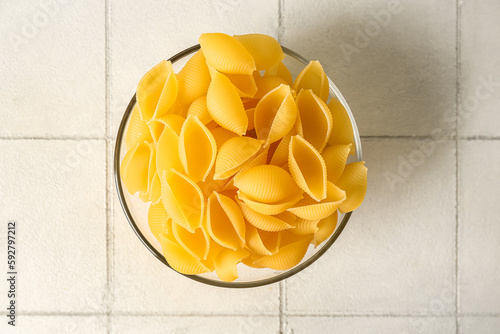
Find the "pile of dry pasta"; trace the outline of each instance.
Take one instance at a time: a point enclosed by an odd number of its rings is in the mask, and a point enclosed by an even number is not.
[[[151,231],[161,244],[165,258],[173,269],[185,274],[200,274],[214,271],[222,281],[232,281],[238,278],[237,264],[241,262],[251,267],[284,270],[294,267],[302,260],[310,244],[318,246],[335,231],[339,212],[344,213],[357,209],[366,194],[367,172],[364,162],[346,163],[349,155],[355,152],[352,126],[348,115],[340,102],[333,97],[327,105],[329,94],[328,80],[319,61],[311,61],[293,81],[291,73],[282,62],[285,56],[278,42],[271,37],[259,34],[232,36],[220,33],[208,33],[200,36],[201,50],[195,53],[176,75],[169,61],[162,61],[148,72],[139,83],[136,94],[137,102],[131,115],[125,141],[127,151],[120,168],[123,183],[131,194],[138,193],[143,202],[151,202],[148,219]]]

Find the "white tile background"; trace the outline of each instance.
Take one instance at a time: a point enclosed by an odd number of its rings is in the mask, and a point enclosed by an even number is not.
[[[11,218],[19,221],[19,318],[15,332],[1,320],[0,333],[270,333],[436,333],[491,334],[500,332],[500,127],[500,2],[496,0],[363,0],[359,1],[329,0],[190,1],[34,0],[0,2],[0,211],[2,226]],[[319,59],[351,105],[363,138],[365,158],[370,171],[368,196],[332,249],[313,266],[285,282],[261,288],[236,291],[207,287],[179,276],[158,262],[142,245],[128,226],[117,200],[112,169],[114,138],[123,112],[142,74],[157,62],[193,44],[201,32],[220,31],[233,34],[259,32],[274,36],[282,43],[309,58]],[[4,311],[6,282],[1,278],[0,307]],[[0,228],[0,237],[4,245],[6,228]],[[7,255],[2,245],[0,259]]]

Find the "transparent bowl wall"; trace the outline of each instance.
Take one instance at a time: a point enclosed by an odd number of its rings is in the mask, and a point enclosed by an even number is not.
[[[139,199],[138,194],[132,195],[126,190],[122,183],[120,173],[120,164],[126,152],[124,140],[132,110],[136,102],[135,94],[131,100],[124,114],[117,136],[115,149],[114,170],[116,186],[123,210],[133,230],[145,246],[159,261],[170,267],[163,256],[160,244],[150,231],[147,220],[147,213],[150,203],[144,203]],[[317,247],[310,246],[304,258],[298,265],[291,269],[283,271],[278,271],[270,269],[254,269],[240,263],[238,267],[239,278],[232,282],[223,282],[214,273],[195,275],[183,275],[189,278],[206,284],[223,287],[238,288],[255,287],[278,282],[299,272],[309,266],[327,251],[339,236],[353,213],[346,214],[340,214],[336,229],[330,238]],[[357,127],[348,104],[332,81],[328,78],[330,87],[330,98],[337,98],[343,105],[347,111],[351,120],[356,148],[356,155],[349,158],[348,162],[362,161],[361,143]],[[294,79],[309,61],[291,50],[283,47],[285,55],[284,63],[290,71]],[[196,45],[183,51],[169,59],[172,63],[176,73],[184,66],[187,61],[200,47]]]

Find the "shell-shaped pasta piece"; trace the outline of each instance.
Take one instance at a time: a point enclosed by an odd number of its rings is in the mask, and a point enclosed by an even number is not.
[[[242,192],[251,198],[260,202],[269,203],[275,202],[283,200],[291,195],[299,192],[299,189],[288,172],[279,167],[272,165],[259,165],[237,174],[234,178],[234,185]]]
[[[260,255],[271,255],[277,252],[279,248],[279,244],[281,239],[281,234],[274,232],[268,232],[259,230],[252,225],[247,223],[246,228],[246,245],[254,252]]]
[[[180,132],[183,124],[186,119],[186,118],[180,115],[176,114],[168,114],[161,117],[162,118],[155,119],[155,121],[163,123],[168,126],[178,135],[180,135]]]
[[[235,87],[237,88],[240,97],[252,97],[256,94],[258,89],[256,83],[255,78],[253,74],[228,74],[224,73]]]
[[[208,65],[221,72],[235,74],[252,74],[256,69],[255,63],[253,57],[242,44],[237,40],[235,38],[223,33],[204,33],[199,37],[199,41]]]
[[[274,89],[278,87],[283,84],[285,85],[289,85],[289,83],[281,77],[273,75],[267,75],[260,77],[260,76],[255,79],[256,85],[258,89],[253,97],[257,98],[261,98]]]
[[[234,138],[238,136],[238,135],[231,131],[225,129],[221,127],[217,127],[215,128],[210,130],[216,142],[217,146],[219,150],[225,142],[232,138]]]
[[[154,143],[157,144],[160,136],[163,131],[165,124],[157,119],[153,119],[148,123],[148,127],[150,131],[150,133]]]
[[[215,168],[212,168],[209,173],[205,181],[197,183],[201,190],[204,195],[205,198],[208,198],[214,191],[218,193],[222,191],[226,185],[227,181],[228,180],[216,180],[212,177],[214,177]]]
[[[162,177],[162,190],[161,199],[168,215],[172,218],[173,222],[183,227],[192,233],[201,226],[204,210],[204,200],[203,195],[198,185],[184,175],[173,169],[172,168],[169,172],[165,171]]]
[[[240,191],[238,191],[238,198],[240,199],[252,209],[257,212],[266,215],[276,215],[281,213],[292,207],[295,204],[303,198],[302,192],[297,192],[286,198],[280,201],[272,203],[262,203],[251,198]]]
[[[161,180],[156,170],[150,184],[149,189],[148,200],[152,202],[154,204],[158,203],[161,199]]]
[[[254,129],[254,120],[255,108],[251,108],[249,109],[245,109],[245,111],[247,115],[249,123],[248,124],[247,132]]]
[[[289,150],[291,138],[292,137],[290,133],[289,133],[280,140],[278,145],[275,150],[270,161],[270,164],[278,166],[282,166],[289,163],[288,162]]]
[[[139,194],[139,198],[144,202],[148,202],[149,201],[153,178],[156,173],[156,151],[153,144],[148,144],[150,147],[150,155],[148,167],[148,186],[146,191]]]
[[[320,220],[325,218],[334,213],[342,202],[346,199],[346,192],[338,187],[334,184],[328,181],[327,184],[327,197],[323,200],[319,202],[308,196],[298,202],[292,207],[288,209],[288,211],[301,218],[308,220]]]
[[[178,82],[170,61],[163,60],[144,75],[138,85],[136,94],[142,121],[148,122],[154,118],[160,117],[168,112],[174,103],[176,99],[178,91]]]
[[[179,225],[174,223],[172,226],[173,234],[176,240],[182,248],[183,248],[191,255],[198,259],[206,259],[208,255],[210,238],[206,233],[204,229],[200,228],[195,229],[195,231],[191,233],[184,228]]]
[[[245,110],[253,108],[255,108],[258,103],[260,100],[260,98],[242,98],[242,102],[244,106]]]
[[[283,79],[289,86],[293,86],[293,81],[292,76],[290,72],[286,66],[281,62],[276,65],[267,70],[266,69],[265,75],[275,75]]]
[[[276,216],[269,215],[265,215],[257,212],[252,209],[244,202],[238,200],[238,204],[240,207],[244,217],[250,224],[259,229],[265,231],[271,232],[275,232],[284,230],[288,229],[292,227],[289,223],[292,219],[286,214],[293,216],[293,215],[286,211]]]
[[[189,105],[185,105],[180,102],[178,98],[174,103],[172,107],[169,111],[168,114],[173,114],[181,116],[185,118],[187,117],[187,112]]]
[[[184,123],[179,139],[179,157],[186,173],[192,180],[196,182],[205,180],[215,162],[217,151],[215,139],[211,133],[196,116],[190,115]]]
[[[302,89],[297,97],[297,103],[299,115],[299,119],[301,124],[301,130],[300,134],[320,152],[321,152],[326,145],[332,132],[332,116],[327,105],[309,89]]]
[[[199,259],[197,259],[188,252],[181,246],[176,242],[173,236],[165,235],[160,235],[159,238],[164,256],[170,266],[175,270],[180,273],[188,275],[193,275],[198,274],[205,273],[209,272],[209,269],[201,263]]]
[[[126,153],[121,163],[120,170],[122,180],[129,193],[134,194],[137,192],[146,193],[148,190],[149,184],[149,180],[148,176],[149,170],[151,152],[152,148],[150,144],[146,142],[138,143]]]
[[[151,137],[151,133],[146,122],[144,122],[141,118],[138,106],[138,104],[136,104],[133,109],[131,114],[130,119],[125,138],[125,146],[128,151],[137,144],[145,141],[149,142],[153,142],[153,138]]]
[[[192,102],[187,112],[187,116],[189,117],[189,115],[194,115],[198,117],[201,122],[205,125],[209,123],[212,119],[208,111],[207,104],[207,100],[206,95],[204,95],[197,98],[197,99]]]
[[[235,174],[242,168],[244,164],[254,158],[262,147],[263,141],[247,137],[235,137],[228,140],[220,147],[215,164],[215,172],[214,179],[225,179]]]
[[[283,60],[285,56],[280,45],[275,39],[270,36],[262,34],[247,34],[245,35],[235,35],[234,38],[238,40],[248,51],[254,60],[257,71],[266,70],[277,64]]]
[[[324,199],[327,195],[327,179],[325,162],[319,152],[309,143],[299,135],[296,135],[291,138],[289,150],[289,168],[292,178],[299,187],[317,201]]]
[[[224,249],[226,249],[224,247],[220,245],[212,239],[210,239],[209,246],[209,250],[208,255],[206,260],[201,260],[201,261],[211,272],[215,270],[215,261],[219,253]],[[204,232],[208,233],[208,230]]]
[[[153,235],[158,239],[160,234],[166,233],[166,223],[169,218],[161,202],[150,205],[148,212],[148,221],[149,227]]]
[[[258,139],[266,140],[264,146],[267,146],[285,136],[293,127],[297,118],[297,107],[290,90],[290,87],[286,85],[281,85],[263,97],[257,105],[255,110],[254,121],[255,128]]]
[[[236,250],[244,246],[245,240],[245,224],[243,216],[237,204],[231,199],[223,195],[214,192],[209,196],[207,206],[206,228],[213,240],[215,240],[220,245],[233,250]]]
[[[223,281],[228,282],[233,281],[238,278],[237,265],[243,259],[249,255],[248,251],[244,249],[233,250],[229,249],[223,249],[217,256],[214,264],[216,273],[219,278]]]
[[[170,171],[170,169],[174,169],[178,171],[183,171],[183,167],[180,160],[178,148],[179,144],[179,137],[170,127],[166,126],[163,131],[158,141],[157,148],[156,161],[156,165],[159,176],[162,177],[164,172]]]
[[[319,221],[317,225],[318,230],[315,232],[314,237],[312,244],[316,247],[322,243],[330,237],[334,232],[337,225],[338,217],[338,211],[335,211],[333,214]]]
[[[350,212],[358,208],[363,201],[366,194],[367,186],[367,169],[364,161],[347,164],[342,175],[341,175],[336,184],[344,189],[347,197],[345,201],[340,204],[339,211],[342,213]]]
[[[332,145],[347,144],[352,144],[350,155],[355,155],[355,147],[353,131],[352,124],[348,114],[346,110],[340,102],[336,99],[332,97],[328,106],[331,112],[333,120],[334,120],[331,135],[329,139],[328,143]]]
[[[350,143],[346,145],[336,145],[328,146],[323,150],[322,155],[326,165],[327,173],[327,180],[336,183],[338,179],[344,171],[348,156],[352,146]]]
[[[228,78],[221,73],[215,72],[207,92],[207,105],[208,111],[213,120],[222,127],[235,133],[241,136],[247,131],[248,123],[248,119],[244,107],[237,90]]]
[[[307,220],[300,218],[299,217],[296,221],[293,229],[290,229],[290,232],[299,235],[308,235],[316,233],[318,230],[318,224],[321,220]]]
[[[295,80],[293,88],[298,94],[303,89],[310,89],[325,102],[327,102],[329,94],[329,86],[328,79],[319,61],[311,61],[299,74]]]
[[[206,95],[211,79],[210,75],[203,52],[199,50],[190,58],[178,74],[179,96],[179,101],[184,105],[189,105],[199,97],[205,95]]]
[[[269,147],[262,149],[256,154],[254,158],[250,160],[243,164],[243,165],[239,171],[239,173],[243,172],[247,170],[256,166],[263,165],[265,165],[267,161],[267,157],[269,149]]]
[[[255,263],[275,270],[285,270],[290,269],[296,266],[304,257],[307,251],[310,241],[311,240],[304,239],[280,248],[276,254],[265,256]]]

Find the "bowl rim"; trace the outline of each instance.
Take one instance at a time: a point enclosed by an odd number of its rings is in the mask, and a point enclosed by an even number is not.
[[[330,248],[340,235],[353,213],[351,212],[346,213],[334,232],[322,247],[315,252],[310,258],[294,267],[277,275],[270,277],[253,281],[243,282],[229,282],[219,281],[197,275],[188,275],[180,273],[173,269],[168,263],[165,258],[148,240],[141,231],[134,219],[125,199],[124,190],[122,186],[120,172],[120,165],[121,145],[125,132],[125,128],[128,120],[136,103],[136,95],[135,92],[126,109],[121,121],[116,138],[114,154],[114,178],[121,206],[131,227],[146,248],[160,261],[175,272],[193,280],[213,286],[228,288],[247,288],[264,286],[270,284],[279,282],[296,274],[308,267],[318,259]],[[356,157],[357,161],[362,161],[362,153],[360,136],[352,113],[346,101],[338,89],[328,76],[330,92],[339,100],[346,110],[350,118],[356,147]],[[173,63],[199,50],[201,45],[197,44],[186,49],[167,59]],[[284,53],[307,65],[309,62],[306,58],[295,52],[281,45]]]

